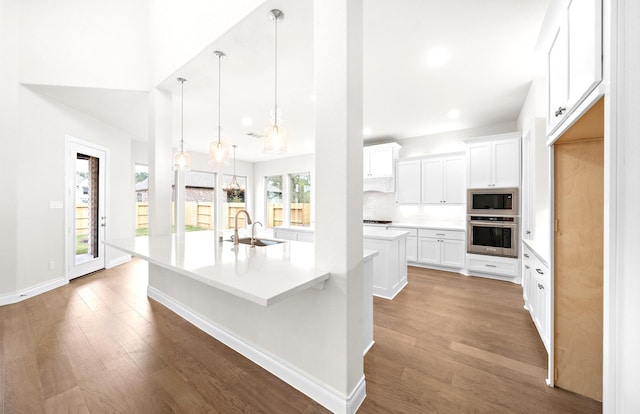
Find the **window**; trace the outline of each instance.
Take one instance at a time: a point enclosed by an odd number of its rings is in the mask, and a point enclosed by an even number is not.
[[[223,175],[223,188],[224,194],[223,217],[224,221],[223,226],[224,229],[230,229],[234,228],[236,212],[246,208],[245,194],[247,178],[242,176],[236,176],[237,182],[240,188],[236,189],[231,188],[231,184],[233,180],[234,175]],[[244,227],[246,218],[245,215],[241,215],[238,220],[238,227]]]
[[[271,228],[277,226],[283,225],[283,175],[278,175],[274,176],[265,177],[266,207],[267,227]]]
[[[149,187],[148,182],[149,182],[148,165],[135,164],[135,190],[136,194],[135,213],[135,232],[136,236],[148,235],[148,191]]]
[[[198,171],[185,171],[185,231],[190,231],[213,230],[215,222],[215,211],[214,206],[216,173]]]
[[[290,220],[290,225],[295,226],[299,226],[310,227],[311,185],[310,172],[303,172],[301,173],[289,174],[290,188],[289,194]]]

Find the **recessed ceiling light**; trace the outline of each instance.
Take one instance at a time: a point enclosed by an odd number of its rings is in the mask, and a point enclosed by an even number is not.
[[[253,121],[252,118],[248,117],[243,117],[241,121],[243,126],[246,127],[250,127],[253,125]]]
[[[372,133],[372,129],[370,127],[366,127],[362,129],[363,136],[370,136]]]
[[[444,66],[451,58],[451,53],[449,49],[445,47],[440,46],[429,50],[426,57],[426,63],[427,67],[432,68],[438,68]]]
[[[460,112],[454,108],[447,113],[447,117],[452,120],[457,119],[460,117]]]

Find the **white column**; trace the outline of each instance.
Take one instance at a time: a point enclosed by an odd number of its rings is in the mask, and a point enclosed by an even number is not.
[[[172,169],[171,120],[172,112],[171,97],[168,93],[152,88],[149,94],[149,235],[160,235],[171,234],[172,215],[171,210],[172,186]]]
[[[183,238],[185,232],[186,210],[186,205],[185,170],[177,170],[174,174],[175,191],[174,222],[176,228],[175,233],[177,237]]]
[[[316,266],[331,271],[331,277],[328,289],[336,289],[343,295],[340,308],[335,310],[336,334],[343,336],[343,347],[336,350],[343,359],[343,371],[335,373],[339,390],[349,396],[363,378],[363,331],[362,316],[363,310],[362,261],[363,251],[362,228],[362,0],[323,0],[314,2],[316,123],[315,154],[315,239]]]

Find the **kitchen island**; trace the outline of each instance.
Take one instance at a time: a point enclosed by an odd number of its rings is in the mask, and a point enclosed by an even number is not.
[[[407,274],[406,245],[407,231],[393,230],[388,230],[384,228],[365,226],[363,228],[363,245],[365,249],[377,250],[379,254],[374,258],[373,283],[373,294],[386,299],[392,299],[408,284]]]
[[[345,412],[347,407],[365,396],[364,375],[352,393],[347,395],[333,385],[342,378],[338,368],[344,363],[337,350],[344,349],[347,323],[347,306],[360,310],[353,316],[363,333],[350,335],[350,341],[365,352],[373,345],[373,329],[371,283],[372,261],[378,252],[367,250],[363,251],[362,273],[355,272],[349,280],[315,268],[315,244],[294,241],[253,248],[247,245],[218,240],[213,231],[187,233],[182,237],[174,235],[144,237],[105,241],[108,245],[148,261],[148,296],[162,304],[213,337],[280,378],[334,412]]]
[[[150,263],[188,277],[207,285],[263,306],[269,306],[295,293],[313,286],[321,286],[329,277],[329,273],[314,267],[314,249],[312,244],[292,242],[279,243],[264,247],[254,247],[244,244],[235,245],[230,241],[217,241],[214,231],[202,231],[186,233],[183,239],[174,235],[147,237],[135,237],[104,242],[105,244],[146,260]]]

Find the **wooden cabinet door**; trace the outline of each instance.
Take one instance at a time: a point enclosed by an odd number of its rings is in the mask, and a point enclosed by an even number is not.
[[[468,150],[467,184],[469,188],[490,188],[493,182],[492,177],[492,164],[491,143],[481,143],[469,145]]]
[[[443,164],[441,159],[428,159],[422,161],[422,203],[427,204],[442,204],[444,200],[443,193],[443,186],[444,182],[443,171]]]
[[[556,222],[554,237],[554,334],[555,384],[560,387],[602,401],[603,348],[603,231],[604,203],[604,150],[603,139],[588,139],[563,143],[561,138],[554,146],[554,214]]]
[[[421,164],[420,160],[413,160],[411,161],[398,161],[396,168],[396,203],[401,204],[419,204],[421,201]]]

